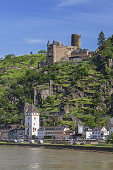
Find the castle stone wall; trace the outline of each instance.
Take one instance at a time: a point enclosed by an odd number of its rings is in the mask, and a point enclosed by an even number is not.
[[[66,58],[66,47],[64,46],[59,46],[53,45],[53,62],[55,63],[61,60],[63,60],[61,59],[65,56]]]
[[[58,45],[60,46],[54,45],[53,46],[51,51],[50,49],[50,54],[52,50],[52,55],[48,55],[47,58],[50,58],[46,60],[51,63],[52,62],[56,63],[57,62],[64,60],[64,61],[68,61],[69,60],[69,56],[70,58],[72,53],[74,50],[77,50],[77,46],[65,46],[61,45],[63,46]]]

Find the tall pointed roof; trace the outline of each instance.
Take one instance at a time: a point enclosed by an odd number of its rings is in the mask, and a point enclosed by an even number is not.
[[[36,107],[32,104],[30,104],[26,110],[26,113],[39,113],[39,112]]]

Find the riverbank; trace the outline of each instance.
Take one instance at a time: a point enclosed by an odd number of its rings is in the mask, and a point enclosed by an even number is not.
[[[9,143],[4,142],[0,143],[1,146],[17,146],[26,147],[24,146],[33,147],[39,147],[49,149],[65,149],[78,150],[89,151],[93,151],[97,152],[95,151],[102,152],[113,152],[113,147],[108,146],[104,147],[106,146],[99,146],[95,145],[95,146],[79,145],[73,145],[57,144],[37,144],[21,143]]]

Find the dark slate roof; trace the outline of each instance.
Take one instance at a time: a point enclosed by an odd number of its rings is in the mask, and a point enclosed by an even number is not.
[[[59,126],[57,127],[42,127],[38,130],[63,130],[65,128],[69,128],[66,126]]]
[[[100,130],[104,127],[97,127],[93,128],[93,131],[102,131]]]
[[[69,128],[66,126],[59,126],[55,128],[57,129],[55,130],[63,130],[65,128]]]
[[[26,108],[26,113],[39,113],[39,112],[36,107],[32,104],[30,104],[28,108],[27,110]]]
[[[112,125],[113,123],[113,118],[110,118],[109,120]]]

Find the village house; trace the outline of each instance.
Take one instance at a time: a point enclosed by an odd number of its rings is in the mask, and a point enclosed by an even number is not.
[[[0,130],[0,139],[3,140],[7,140],[8,138],[8,130],[6,129],[2,130]]]
[[[67,140],[68,139],[72,136],[73,133],[74,132],[67,127],[65,126],[59,126],[57,127],[44,127],[39,129],[38,132],[38,138],[41,139],[47,138],[47,139],[51,138],[49,139],[56,139],[60,140],[65,139]]]
[[[86,140],[88,140],[92,138],[92,129],[88,128],[88,129],[84,131],[84,136]]]
[[[10,129],[11,129],[13,128],[9,125],[5,127],[6,126],[2,125],[0,127],[0,139],[3,140],[7,140],[8,138],[8,134]]]
[[[109,135],[109,131],[106,131],[108,130],[104,127],[95,127],[94,129],[93,127],[92,134],[91,138],[94,139],[100,139],[105,140]]]
[[[9,130],[8,135],[8,139],[14,139],[18,140],[19,139],[24,139],[25,137],[25,128],[23,127],[19,127],[21,128],[17,128]]]
[[[69,127],[63,126],[58,126],[57,128],[56,126],[55,133],[55,138],[58,139],[63,139],[67,140],[70,139],[71,135],[72,137],[73,131],[68,128]]]

